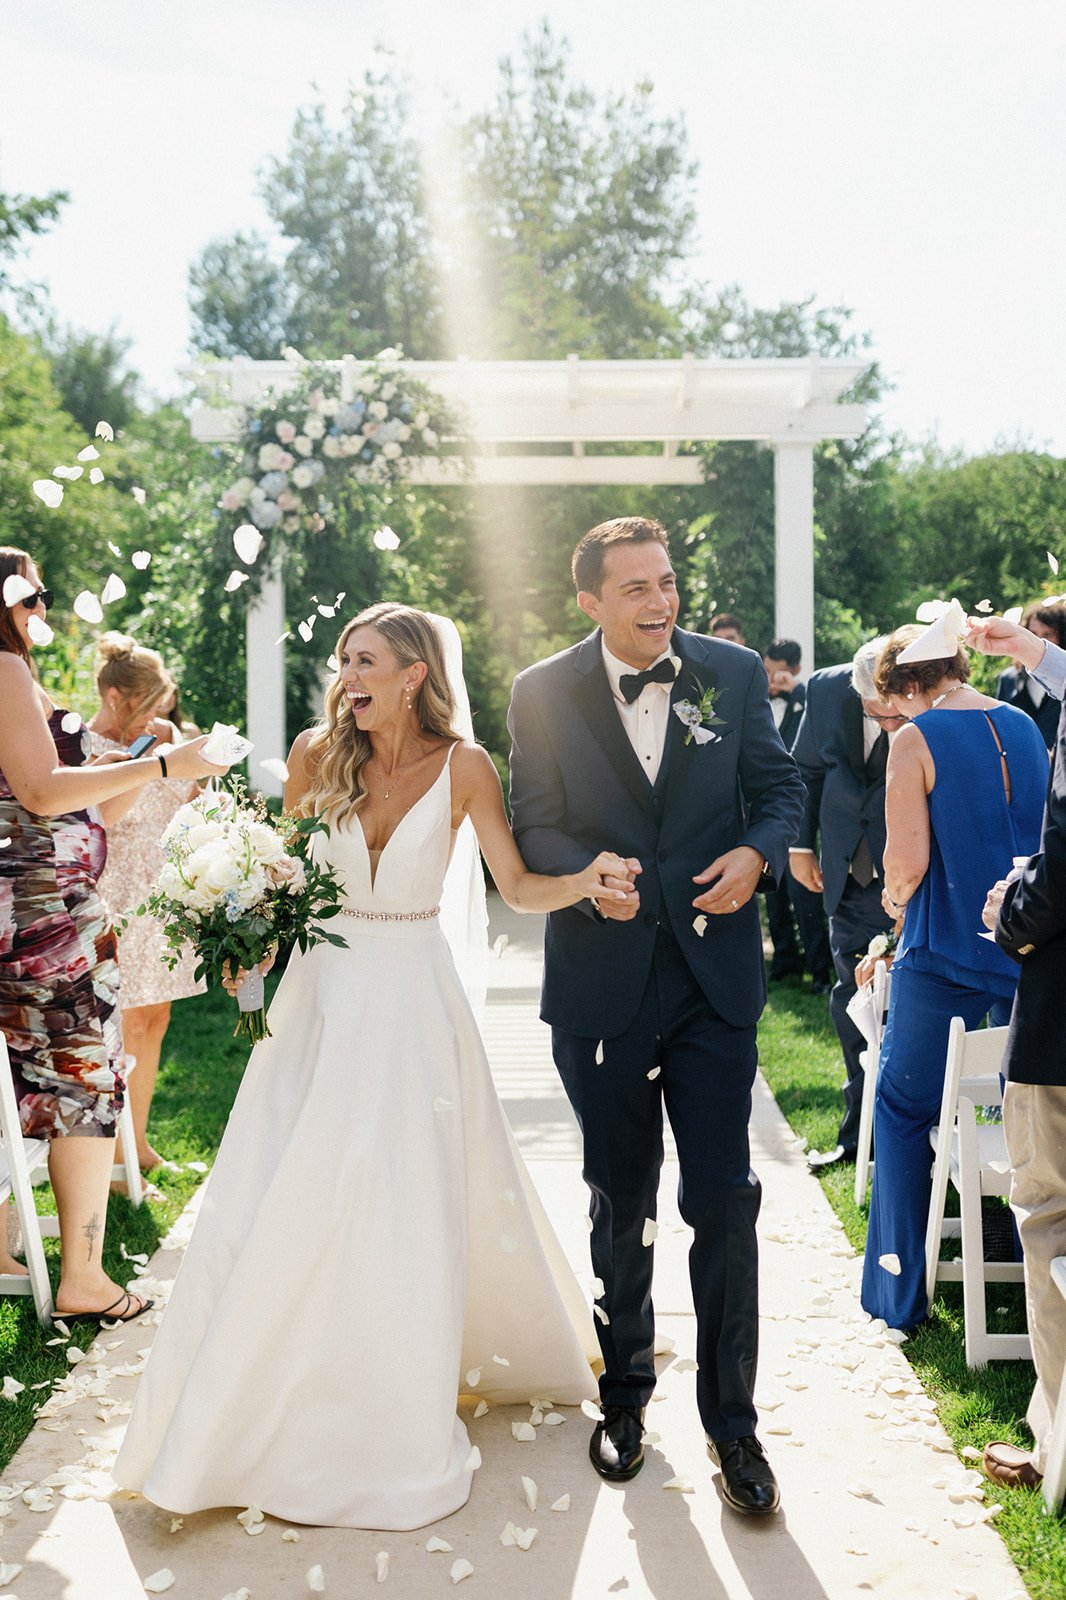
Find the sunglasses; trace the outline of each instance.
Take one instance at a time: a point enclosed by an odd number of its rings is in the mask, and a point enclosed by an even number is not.
[[[46,610],[53,607],[55,599],[54,593],[50,589],[42,588],[33,593],[22,598],[21,604],[28,610],[33,610],[40,602]]]

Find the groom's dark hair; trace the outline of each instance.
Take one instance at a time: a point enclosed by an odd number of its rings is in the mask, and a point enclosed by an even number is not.
[[[606,551],[617,545],[657,542],[669,553],[669,538],[666,530],[658,521],[640,517],[619,517],[600,524],[585,534],[576,547],[572,557],[571,568],[576,590],[600,595],[602,587]]]

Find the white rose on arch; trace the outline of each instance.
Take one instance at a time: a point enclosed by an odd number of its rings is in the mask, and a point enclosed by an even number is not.
[[[303,435],[312,440],[322,439],[325,433],[325,424],[321,415],[312,413],[305,418],[302,430]]]
[[[292,443],[293,451],[298,455],[305,458],[312,455],[314,447],[311,438],[305,434],[297,434]]]

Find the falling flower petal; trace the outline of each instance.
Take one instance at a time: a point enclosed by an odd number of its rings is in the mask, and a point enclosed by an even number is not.
[[[976,613],[986,614],[992,612],[993,606],[990,599],[985,598],[978,602],[975,607]]]
[[[604,1297],[605,1293],[605,1287],[601,1278],[595,1276],[591,1282],[591,1292],[594,1299],[600,1299]]]
[[[571,1494],[565,1493],[552,1503],[550,1509],[554,1512],[565,1512],[569,1511],[571,1504]]]
[[[693,921],[693,928],[697,935],[702,938],[705,932],[707,924],[707,917],[701,913]]]
[[[298,625],[298,632],[302,640],[306,643],[311,641],[313,634],[313,624],[308,621],[301,621]]]
[[[162,1568],[143,1580],[143,1586],[146,1592],[154,1594],[164,1592],[173,1586],[175,1579],[173,1572],[167,1568]]]
[[[482,1456],[479,1446],[473,1445],[464,1466],[464,1470],[472,1472],[478,1470],[482,1464]]]
[[[437,1536],[432,1536],[427,1542],[425,1546],[426,1551],[430,1553],[452,1553],[453,1547],[446,1541]]]
[[[332,653],[327,660],[327,666],[329,670],[335,673],[339,673],[339,662],[335,653]]]
[[[604,1047],[603,1042],[601,1039],[597,1044],[595,1055],[595,1064],[602,1065],[604,1061]]]
[[[690,1358],[680,1358],[673,1363],[673,1370],[676,1372],[693,1372],[698,1370],[698,1363],[694,1360]]]
[[[1003,613],[1004,620],[1015,624],[1020,623],[1023,612],[1023,607],[1019,606],[1015,606],[1010,608]]]
[[[249,581],[250,574],[241,571],[237,569],[233,569],[229,574],[224,585],[224,592],[229,593],[234,592],[242,586],[245,582]]]
[[[878,1264],[887,1272],[894,1276],[899,1276],[901,1273],[901,1264],[898,1255],[894,1253],[886,1253],[879,1257]]]
[[[534,1513],[537,1509],[538,1497],[538,1487],[535,1481],[529,1477],[523,1475],[520,1480],[529,1510]]]
[[[47,506],[52,509],[56,508],[62,503],[64,492],[61,485],[57,483],[52,479],[39,479],[32,483],[33,493]]]
[[[679,1492],[688,1494],[694,1492],[694,1487],[690,1480],[682,1477],[674,1477],[663,1483],[662,1488],[665,1490],[675,1490]]]
[[[383,1551],[376,1553],[375,1560],[375,1566],[376,1580],[379,1584],[385,1582],[388,1576],[389,1564],[389,1556],[388,1552]]]
[[[287,1528],[282,1531],[281,1537],[284,1542],[295,1543],[300,1542],[301,1536],[299,1532],[293,1528]]]
[[[91,444],[83,448],[77,455],[77,460],[83,462],[95,461],[100,459],[100,452]]]
[[[1048,551],[1046,553],[1047,560],[1053,574],[1058,575],[1060,564],[1058,558],[1052,552]]]
[[[440,1113],[455,1110],[455,1103],[441,1096],[437,1096],[434,1100],[434,1108],[435,1112]]]
[[[580,1409],[582,1413],[592,1420],[598,1422],[602,1420],[602,1414],[600,1406],[594,1402],[586,1399],[581,1402]]]
[[[84,621],[92,625],[99,624],[103,618],[103,612],[99,600],[91,591],[83,590],[77,596],[72,607],[74,614]]]
[[[35,592],[34,587],[24,576],[18,573],[11,573],[4,579],[2,593],[4,603],[8,608],[12,608],[22,600]]]
[[[486,1401],[480,1400],[475,1408],[473,1415],[474,1420],[477,1420],[488,1413],[489,1407]]]
[[[53,468],[53,477],[69,481],[77,481],[83,474],[85,469],[81,466],[71,467],[60,465]]]
[[[599,1304],[593,1306],[594,1315],[600,1320],[602,1324],[606,1326],[610,1324],[610,1319],[608,1314]]]
[[[142,487],[133,485],[130,491],[137,504],[143,507],[146,503],[146,492]]]
[[[645,1218],[642,1235],[642,1245],[646,1247],[650,1246],[655,1240],[658,1234],[658,1223],[653,1219],[649,1218]]]
[[[102,605],[107,605],[124,597],[127,591],[124,581],[116,574],[112,573],[108,578],[100,597]]]
[[[514,1438],[517,1442],[533,1442],[536,1438],[536,1430],[529,1422],[517,1422],[512,1424],[511,1430]]]
[[[373,542],[376,548],[383,551],[389,551],[397,549],[400,544],[400,540],[391,527],[384,526],[373,534]]]
[[[108,442],[113,442],[115,436],[113,427],[107,422],[102,420],[98,422],[95,431],[95,437],[100,438]]]
[[[236,529],[232,537],[233,546],[240,560],[247,565],[253,565],[265,543],[264,537],[260,530],[250,523],[244,523]]]
[[[54,637],[54,630],[43,620],[34,614],[28,619],[27,630],[30,639],[35,645],[48,646]]]
[[[649,1081],[652,1081],[660,1075],[661,1071],[661,1066],[657,1065],[646,1074]]]
[[[152,557],[150,552],[146,550],[140,550],[132,553],[131,560],[134,567],[138,570],[144,570],[150,565]]]
[[[289,770],[285,761],[281,758],[272,758],[263,759],[259,764],[260,768],[283,782],[287,782],[289,778]]]
[[[459,1558],[452,1566],[450,1570],[450,1578],[454,1585],[473,1574],[474,1569],[472,1564],[464,1558]]]
[[[321,1565],[317,1564],[309,1569],[306,1575],[307,1589],[312,1593],[325,1593],[325,1575]]]
[[[320,604],[317,607],[318,614],[324,617],[329,618],[334,617],[336,608],[332,606],[328,606]]]
[[[103,482],[105,475],[99,467],[95,467],[90,470],[89,477],[90,484],[97,485]]]

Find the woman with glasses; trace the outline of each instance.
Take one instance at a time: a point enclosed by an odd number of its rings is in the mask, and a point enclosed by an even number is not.
[[[168,775],[190,781],[224,772],[201,757],[202,739],[180,746],[167,755],[130,759],[122,752],[87,766],[91,738],[79,716],[54,705],[39,683],[31,664],[31,648],[48,640],[43,616],[52,598],[27,552],[0,546],[0,1029],[6,1037],[23,1135],[50,1139],[49,1170],[58,1210],[63,1263],[55,1303],[59,1316],[130,1321],[152,1304],[110,1280],[102,1265],[102,1242],[118,1112],[124,1092],[115,936],[96,886],[106,858],[105,825],[116,821],[146,784]],[[25,1271],[0,1248],[0,1273]]]
[[[165,963],[169,953],[161,924],[155,917],[131,915],[145,900],[165,859],[159,841],[174,813],[195,794],[195,785],[169,777],[144,786],[122,818],[108,827],[108,863],[99,884],[101,896],[115,918],[128,918],[119,938],[122,1026],[126,1051],[138,1063],[128,1085],[140,1168],[147,1173],[164,1160],[148,1140],[148,1119],[172,1002],[206,991],[205,982],[195,979],[196,956],[187,946],[172,969]],[[158,653],[117,632],[106,632],[97,642],[96,683],[100,704],[89,724],[94,756],[122,752],[140,735],[154,735],[169,760],[170,748],[184,741],[168,710],[176,702],[176,686]]]

